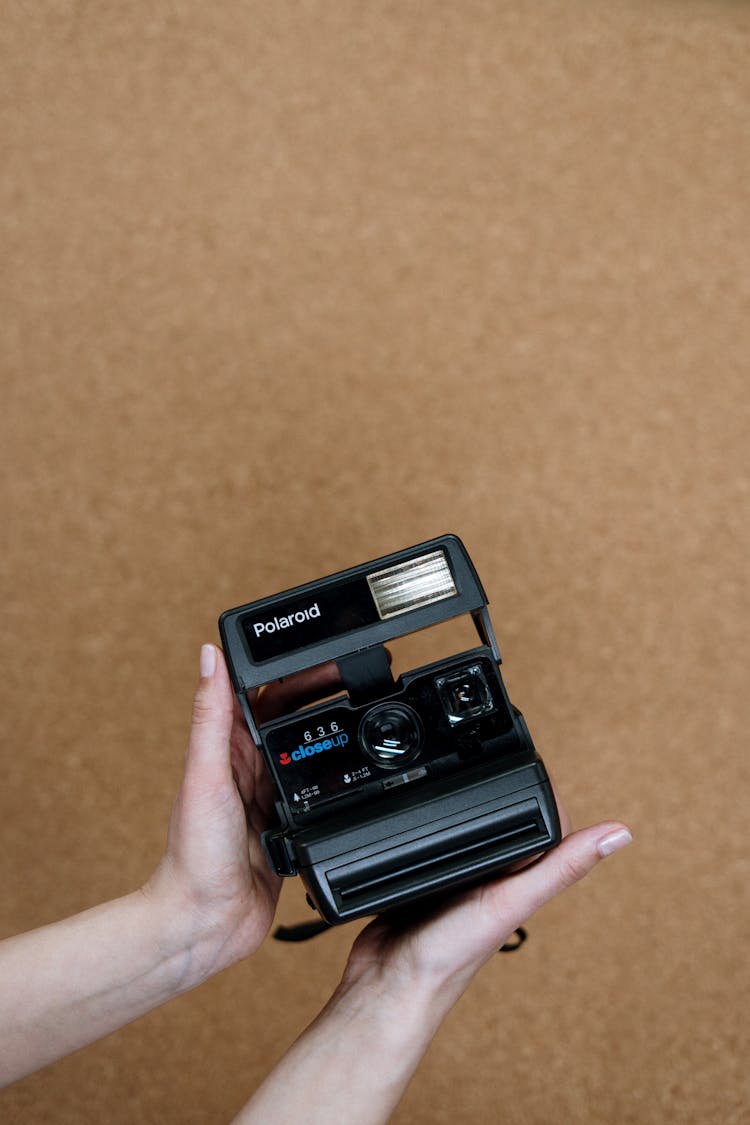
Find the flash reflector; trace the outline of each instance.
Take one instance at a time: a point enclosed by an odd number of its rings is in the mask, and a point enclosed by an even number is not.
[[[456,595],[458,591],[445,554],[441,549],[417,558],[383,569],[366,577],[380,618],[384,620],[416,608],[437,602]]]

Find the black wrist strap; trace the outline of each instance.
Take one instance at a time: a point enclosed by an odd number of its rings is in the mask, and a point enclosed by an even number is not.
[[[278,941],[295,943],[306,941],[334,927],[322,919],[310,922],[300,923],[290,927],[280,926],[273,932],[273,938]]]
[[[297,924],[291,927],[281,926],[277,927],[272,936],[276,941],[296,943],[307,941],[328,930],[334,928],[327,922],[319,918],[315,921]],[[508,941],[498,950],[502,953],[514,952],[519,949],[527,939],[528,933],[522,926],[514,931],[515,940]]]
[[[527,939],[528,934],[524,927],[518,927],[512,936],[517,940],[507,942],[500,947],[499,952],[504,953],[513,952],[519,949]]]

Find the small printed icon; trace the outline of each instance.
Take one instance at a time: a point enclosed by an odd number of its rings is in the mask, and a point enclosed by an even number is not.
[[[294,800],[295,802],[299,802],[300,798],[298,793],[295,793],[294,796]]]
[[[292,759],[290,755],[286,752],[283,752],[279,758],[280,764],[287,765],[291,763]]]
[[[344,782],[348,785],[351,781],[351,777],[347,772],[344,776]]]

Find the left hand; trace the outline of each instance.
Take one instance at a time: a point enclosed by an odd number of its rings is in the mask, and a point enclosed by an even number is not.
[[[272,812],[270,780],[235,699],[221,652],[214,645],[204,646],[183,779],[172,811],[166,854],[153,876],[140,890],[0,943],[0,1086],[116,1030],[257,949],[271,925],[281,882],[268,867],[259,840]],[[332,693],[339,680],[336,665],[324,665],[261,690],[252,701],[260,723],[298,706],[315,695]]]
[[[259,838],[269,824],[273,810],[272,784],[261,755],[251,738],[232,687],[221,649],[206,644],[201,651],[201,678],[196,693],[183,779],[172,810],[166,855],[143,890],[169,913],[173,923],[187,928],[188,943],[200,950],[200,975],[218,971],[254,952],[263,941],[272,923],[282,881],[269,868]],[[340,681],[336,665],[327,664],[268,685],[253,694],[252,702],[257,721],[263,723],[317,696],[332,692]]]

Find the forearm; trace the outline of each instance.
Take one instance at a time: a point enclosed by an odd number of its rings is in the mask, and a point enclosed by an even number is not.
[[[9,1083],[111,1032],[203,980],[211,957],[200,939],[141,890],[54,924],[0,942],[0,1086]]]
[[[233,1125],[281,1125],[298,1119],[308,1125],[380,1125],[388,1121],[439,1026],[457,996],[416,982],[398,985],[384,979],[360,980],[349,988],[341,987],[318,1017],[297,1040],[235,1119]]]

